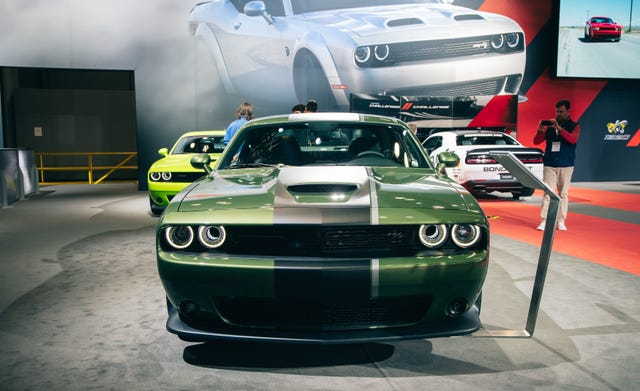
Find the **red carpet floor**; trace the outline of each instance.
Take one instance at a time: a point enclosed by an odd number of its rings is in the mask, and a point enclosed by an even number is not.
[[[580,203],[632,212],[640,212],[640,195],[627,193],[578,188],[571,188],[569,197],[570,201],[569,212],[566,222],[569,231],[556,231],[554,240],[553,251],[593,262],[640,276],[640,225],[571,212],[571,206]],[[542,239],[542,231],[537,231],[536,227],[540,221],[540,206],[504,199],[480,199],[480,203],[490,221],[491,233],[539,246]]]

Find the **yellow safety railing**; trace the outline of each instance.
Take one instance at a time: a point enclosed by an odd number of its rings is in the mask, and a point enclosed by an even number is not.
[[[39,174],[39,184],[43,185],[61,183],[82,183],[97,184],[102,182],[115,172],[121,170],[138,170],[138,164],[128,164],[137,157],[137,152],[34,152],[35,157]],[[72,180],[56,181],[46,181],[45,172],[59,172],[64,171],[69,172],[76,171],[74,172],[83,171],[87,173],[87,181],[76,181]],[[102,176],[94,180],[95,173],[102,173]],[[124,180],[124,182],[137,182],[137,179],[133,180]]]

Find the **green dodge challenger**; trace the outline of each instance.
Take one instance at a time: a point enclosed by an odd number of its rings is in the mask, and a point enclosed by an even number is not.
[[[439,160],[442,167],[433,167],[416,137],[404,122],[388,117],[350,113],[306,113],[266,117],[250,121],[241,128],[228,145],[213,170],[207,154],[195,155],[190,163],[207,174],[174,196],[157,223],[157,267],[167,296],[168,314],[167,329],[188,342],[215,339],[309,343],[351,343],[439,337],[467,334],[478,330],[482,286],[487,272],[489,255],[489,227],[486,217],[473,196],[443,174],[444,166],[458,164],[456,155],[444,153]]]

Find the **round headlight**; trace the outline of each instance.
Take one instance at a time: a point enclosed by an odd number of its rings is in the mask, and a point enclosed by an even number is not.
[[[165,237],[168,243],[172,246],[177,249],[183,249],[188,247],[192,243],[194,238],[194,234],[193,229],[189,226],[170,226],[165,229]]]
[[[172,176],[171,172],[163,172],[162,175],[162,179],[165,181],[170,181]]]
[[[382,45],[378,46],[375,46],[374,52],[375,58],[379,61],[383,61],[387,59],[389,55],[390,51],[388,45]]]
[[[505,40],[503,35],[499,34],[500,35],[493,35],[491,39],[491,46],[495,49],[500,49],[504,44],[504,42]]]
[[[370,47],[366,46],[360,46],[355,49],[354,57],[358,63],[364,63],[368,61],[370,59],[371,55],[371,51]]]
[[[151,172],[149,175],[150,179],[153,181],[159,181],[161,178],[161,173],[159,172]]]
[[[508,47],[511,48],[515,48],[518,46],[520,38],[519,34],[515,33],[511,33],[506,35],[506,42]]]
[[[439,225],[422,225],[419,230],[419,236],[420,240],[426,247],[433,248],[439,247],[441,245],[445,242],[448,236],[447,225],[441,224]]]
[[[456,245],[462,248],[467,248],[472,246],[477,243],[480,238],[481,234],[480,228],[478,226],[470,224],[457,224],[452,227],[452,239]]]
[[[206,247],[211,249],[220,247],[225,242],[226,236],[226,232],[223,226],[200,226],[198,230],[198,238],[201,244]]]

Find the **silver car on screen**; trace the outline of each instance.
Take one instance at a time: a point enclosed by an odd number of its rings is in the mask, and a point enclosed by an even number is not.
[[[375,95],[454,96],[517,94],[522,80],[526,60],[524,31],[515,21],[502,15],[478,11],[437,0],[269,0],[263,1],[215,0],[200,3],[193,8],[189,18],[189,27],[196,40],[196,57],[207,60],[215,70],[209,71],[228,94],[235,94],[251,100],[263,100],[290,104],[315,99],[324,103],[323,109],[348,109],[350,92]],[[198,83],[209,83],[213,81],[200,79]]]

